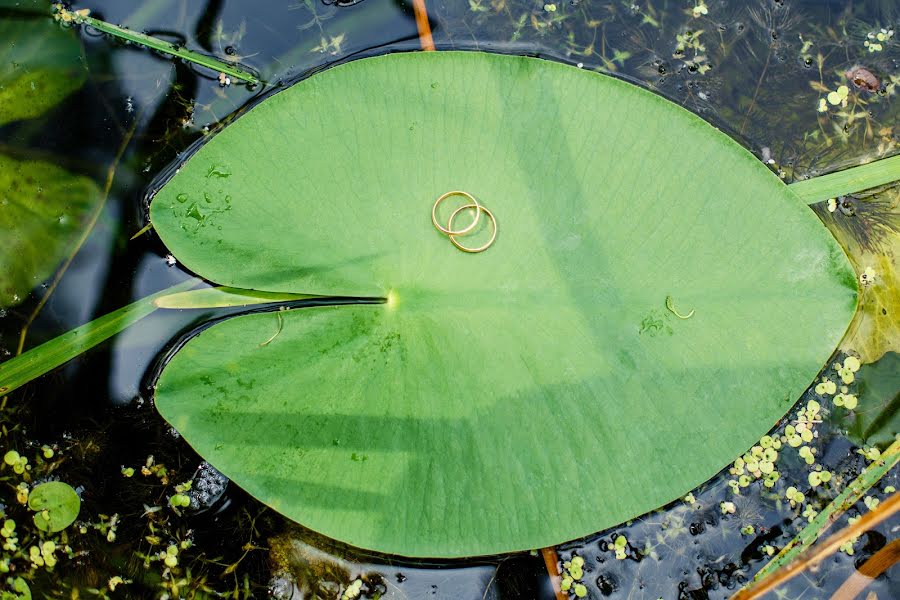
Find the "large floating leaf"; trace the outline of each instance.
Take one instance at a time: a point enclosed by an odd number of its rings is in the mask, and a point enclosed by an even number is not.
[[[327,70],[261,103],[202,147],[161,190],[151,205],[151,220],[165,243],[187,267],[222,285],[268,291],[388,298],[385,304],[314,308],[233,318],[202,332],[175,354],[157,382],[157,407],[199,453],[259,499],[310,528],[357,546],[418,557],[479,555],[546,546],[603,529],[671,501],[714,474],[772,426],[813,379],[838,343],[856,307],[856,278],[839,246],[810,210],[754,157],[700,119],[652,94],[612,78],[541,60],[472,53],[422,53],[362,60]],[[453,188],[472,192],[498,217],[498,242],[483,254],[460,253],[430,223],[432,201]]]
[[[845,250],[857,273],[867,281],[860,294],[858,311],[841,345],[842,350],[859,356],[863,362],[876,362],[888,351],[900,352],[900,182],[893,186],[844,200],[849,203],[849,210],[836,209],[829,211],[825,203],[814,206],[816,211]]]
[[[887,352],[875,363],[863,365],[856,376],[859,399],[859,408],[854,415],[854,420],[847,435],[858,444],[886,446],[892,442],[900,431],[900,354],[893,352]]]
[[[0,18],[0,126],[12,121],[38,117],[82,85],[86,77],[86,70],[83,63],[80,43],[72,30],[65,30],[48,18],[37,18],[31,17],[13,18],[10,14]],[[23,10],[41,3],[24,3]]]
[[[0,154],[0,231],[4,232],[0,246],[0,308],[14,305],[26,297],[30,290],[50,276],[60,260],[70,250],[75,239],[81,231],[89,211],[100,198],[100,189],[89,179],[69,172],[51,163],[38,160],[20,160]]]

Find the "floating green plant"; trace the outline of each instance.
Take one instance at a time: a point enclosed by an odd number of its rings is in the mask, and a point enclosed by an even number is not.
[[[149,35],[137,32],[91,17],[89,9],[70,10],[61,4],[54,5],[55,18],[64,23],[88,25],[102,32],[141,46],[180,58],[186,61],[212,70],[245,82],[253,86],[261,82],[255,74],[232,63],[227,63],[210,56],[198,52],[192,51]],[[220,77],[220,83],[226,83]]]

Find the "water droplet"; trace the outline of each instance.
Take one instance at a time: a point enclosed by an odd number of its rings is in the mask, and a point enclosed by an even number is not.
[[[198,221],[198,222],[202,221],[205,217],[200,211],[198,205],[193,202],[187,210],[186,215]]]
[[[184,193],[181,193],[176,196],[176,200],[181,203],[185,203],[188,199],[188,195]]]

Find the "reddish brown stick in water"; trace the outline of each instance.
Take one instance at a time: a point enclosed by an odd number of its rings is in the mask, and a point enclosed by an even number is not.
[[[854,571],[850,576],[832,596],[830,600],[853,600],[876,578],[895,564],[900,561],[900,539],[896,539],[884,546],[864,563],[859,569]]]
[[[436,50],[433,40],[425,3],[425,0],[413,0],[413,4],[416,22],[419,34],[420,42],[423,51],[432,51]]]
[[[549,547],[541,549],[541,553],[557,600],[568,600],[561,590],[560,586],[561,578],[558,569],[559,558],[557,553],[553,547]]]
[[[862,516],[859,520],[833,535],[817,546],[809,550],[808,556],[801,557],[792,563],[750,586],[739,591],[730,600],[755,600],[787,581],[799,573],[818,564],[828,556],[839,549],[840,545],[862,534],[885,520],[900,510],[900,492],[897,492],[879,504],[876,509]]]

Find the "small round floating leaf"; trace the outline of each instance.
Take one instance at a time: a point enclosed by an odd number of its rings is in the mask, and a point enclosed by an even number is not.
[[[63,530],[76,520],[80,510],[80,499],[74,489],[64,482],[54,481],[37,485],[30,493],[28,499],[28,507],[36,513],[33,518],[35,526],[40,530],[52,533]]]
[[[753,445],[792,406],[832,354],[856,307],[856,277],[840,247],[806,205],[757,159],[708,123],[658,96],[620,80],[544,60],[479,53],[399,53],[355,61],[322,72],[261,102],[210,139],[161,189],[149,207],[154,230],[181,264],[218,285],[271,292],[387,299],[381,304],[328,306],[240,316],[214,325],[186,343],[165,367],[155,389],[158,410],[201,455],[248,492],[305,526],[355,546],[410,556],[471,556],[551,546],[610,527],[683,496]],[[433,201],[451,189],[470,192],[497,217],[498,239],[482,254],[460,253],[430,222]],[[567,506],[559,518],[546,519],[546,506]],[[208,176],[213,166],[230,176]],[[572,503],[571,497],[603,500]]]

